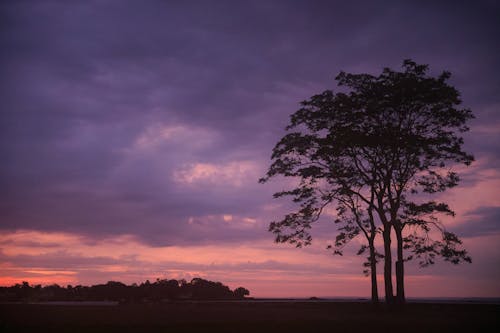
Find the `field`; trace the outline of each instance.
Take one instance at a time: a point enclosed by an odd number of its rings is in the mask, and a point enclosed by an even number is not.
[[[12,304],[0,304],[0,332],[7,332],[397,332],[500,332],[499,318],[500,312],[500,305],[488,304],[407,304],[403,309],[389,309],[384,306],[375,307],[368,303],[310,302],[291,301],[285,302],[260,301],[255,302],[182,302],[159,304],[126,304],[113,306],[99,305],[76,306],[72,305]]]

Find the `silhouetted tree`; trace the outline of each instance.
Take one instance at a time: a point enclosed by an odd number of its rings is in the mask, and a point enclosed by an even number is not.
[[[377,232],[376,225],[373,214],[373,208],[369,207],[364,212],[358,198],[350,193],[340,190],[335,197],[337,201],[337,218],[333,221],[339,225],[338,229],[339,233],[336,237],[334,245],[328,245],[327,249],[334,249],[333,253],[337,255],[343,255],[343,249],[349,242],[360,234],[362,234],[367,242],[360,247],[357,254],[361,255],[368,251],[367,261],[363,263],[364,269],[364,273],[371,276],[371,300],[375,303],[379,302],[377,282],[377,270],[376,265],[381,256],[377,251],[375,245],[375,239]],[[370,201],[373,202],[374,198],[373,190],[370,196]]]
[[[397,247],[396,276],[398,302],[404,303],[404,261],[418,257],[422,266],[433,264],[437,255],[455,264],[470,259],[457,236],[445,230],[438,218],[440,214],[454,215],[453,211],[444,203],[424,200],[425,196],[444,191],[458,184],[458,175],[450,168],[457,164],[469,165],[474,157],[462,150],[463,140],[460,134],[468,130],[466,124],[473,116],[470,110],[457,108],[461,102],[458,91],[447,83],[451,73],[445,71],[435,78],[427,75],[428,66],[405,60],[402,73],[385,68],[380,75],[340,73],[335,79],[345,92],[333,93],[330,89],[301,103],[303,107],[293,114],[287,130],[294,130],[279,141],[273,150],[271,166],[261,183],[277,175],[300,178],[300,184],[292,190],[276,193],[274,197],[291,196],[300,206],[298,211],[287,215],[284,219],[270,224],[270,231],[276,234],[276,242],[289,242],[301,246],[311,243],[310,227],[318,219],[326,205],[336,204],[340,233],[335,242],[336,251],[360,233],[365,235],[368,245],[362,245],[359,254],[369,249],[369,265],[372,273],[372,285],[376,285],[375,274],[377,254],[373,245],[376,234],[381,232],[384,246],[384,283],[387,303],[393,302],[391,238],[392,229],[396,235]],[[411,255],[405,258],[403,250],[409,251]],[[437,230],[438,240],[433,239]]]
[[[193,299],[229,299],[233,298],[233,292],[226,286],[219,282],[214,282],[210,281],[200,278],[193,278],[190,283],[188,287],[191,293]]]
[[[234,296],[239,299],[243,299],[244,298],[250,294],[249,290],[243,287],[237,287],[233,292]]]
[[[89,287],[78,285],[73,288],[70,284],[65,288],[55,284],[43,287],[41,285],[31,286],[26,282],[9,287],[0,287],[0,301],[112,301],[125,302],[148,301],[159,302],[165,300],[188,299],[197,299],[201,300],[210,299],[242,299],[245,295],[249,295],[249,291],[241,286],[234,291],[222,283],[210,281],[199,278],[194,278],[191,282],[163,279],[157,279],[153,284],[148,280],[140,285],[134,284],[128,286],[123,283],[115,281],[110,281],[105,284],[94,285]]]

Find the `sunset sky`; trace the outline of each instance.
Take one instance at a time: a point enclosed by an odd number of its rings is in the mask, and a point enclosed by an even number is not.
[[[301,249],[274,243],[267,225],[293,208],[289,202],[272,199],[272,193],[286,188],[287,182],[277,179],[263,185],[257,182],[269,166],[272,147],[285,133],[289,115],[298,109],[299,102],[327,89],[335,89],[334,77],[341,71],[378,74],[384,66],[399,69],[404,58],[429,65],[432,75],[447,69],[452,72],[451,82],[462,94],[463,106],[472,109],[476,116],[465,139],[465,148],[477,158],[469,168],[460,167],[461,185],[441,196],[458,214],[444,223],[461,237],[474,262],[458,266],[442,262],[424,269],[408,264],[407,289],[408,297],[447,296],[500,296],[500,73],[498,59],[500,52],[500,5],[494,1],[151,1],[1,1],[0,12],[0,286],[21,283],[95,284],[113,280],[129,283],[162,278],[177,279],[199,277],[248,288],[254,297],[370,296],[370,280],[362,274],[362,258],[355,255],[355,246],[340,258],[325,249],[337,235],[332,216],[326,216],[313,232],[313,246]]]

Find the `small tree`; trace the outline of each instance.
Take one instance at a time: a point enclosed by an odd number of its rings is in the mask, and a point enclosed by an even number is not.
[[[300,206],[299,211],[288,214],[283,220],[270,223],[270,231],[276,234],[276,242],[291,242],[299,246],[311,244],[311,236],[308,232],[312,223],[318,220],[327,204],[336,204],[340,234],[336,237],[335,252],[349,241],[362,233],[368,243],[360,248],[359,254],[368,248],[370,253],[368,262],[372,275],[372,300],[376,289],[376,263],[378,255],[373,242],[377,234],[381,232],[384,246],[384,283],[387,303],[393,302],[391,235],[394,230],[397,243],[396,277],[397,285],[397,302],[405,302],[404,283],[404,261],[420,257],[422,266],[434,263],[434,257],[439,256],[453,263],[470,260],[465,250],[459,248],[460,240],[441,225],[437,214],[455,214],[446,204],[424,200],[424,196],[444,191],[458,184],[458,175],[450,168],[456,164],[469,165],[473,160],[472,156],[462,150],[463,140],[460,134],[468,130],[466,122],[473,117],[470,110],[456,108],[460,103],[459,92],[447,83],[451,73],[444,72],[436,78],[427,75],[428,66],[405,60],[402,73],[385,68],[379,76],[341,73],[336,77],[339,85],[347,88],[347,92],[334,93],[328,90],[301,103],[303,107],[292,115],[288,130],[294,130],[279,141],[273,150],[271,166],[261,183],[277,175],[300,178],[300,184],[292,190],[276,193],[274,197],[291,196]],[[404,249],[412,254],[404,258]],[[438,240],[431,239],[437,234]]]
[[[251,294],[250,293],[249,290],[243,287],[237,287],[233,292],[235,298],[240,299],[244,299],[246,295],[247,296]]]

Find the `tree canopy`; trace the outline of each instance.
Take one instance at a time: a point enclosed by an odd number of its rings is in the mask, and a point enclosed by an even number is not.
[[[227,286],[219,282],[215,282],[199,278],[194,278],[189,282],[184,280],[164,279],[158,279],[152,283],[147,279],[144,283],[128,285],[115,281],[109,281],[105,284],[101,284],[90,286],[84,286],[80,285],[63,287],[55,284],[45,286],[37,285],[30,285],[26,282],[8,287],[0,287],[0,302],[39,301],[100,301],[135,302],[159,302],[168,300],[240,300],[251,294],[245,287],[238,287],[233,291]]]
[[[431,196],[456,186],[460,180],[453,167],[459,164],[470,165],[474,157],[463,150],[462,133],[468,131],[467,122],[474,117],[471,110],[459,108],[461,103],[459,91],[448,83],[451,74],[445,71],[436,77],[428,75],[428,67],[405,59],[402,72],[385,68],[380,75],[340,73],[336,78],[340,92],[327,90],[302,102],[302,107],[291,116],[288,132],[275,146],[272,153],[272,163],[261,183],[278,176],[298,178],[299,182],[295,188],[276,193],[274,197],[291,197],[299,208],[278,221],[271,222],[269,230],[275,234],[277,242],[288,242],[300,247],[311,243],[310,227],[319,219],[327,205],[335,205],[338,215],[332,220],[337,223],[339,232],[332,247],[335,254],[341,254],[344,246],[357,236],[364,235],[365,242],[357,253],[370,252],[365,265],[372,274],[372,300],[377,301],[376,266],[378,259],[384,258],[385,293],[387,302],[393,302],[391,241],[394,233],[397,247],[396,275],[397,289],[396,301],[404,303],[404,261],[418,258],[422,267],[434,263],[437,256],[456,264],[470,259],[457,236],[445,229],[439,219],[440,215],[455,215],[446,203],[429,200]],[[381,234],[384,252],[377,252],[375,238]],[[406,258],[404,252],[410,253]]]

